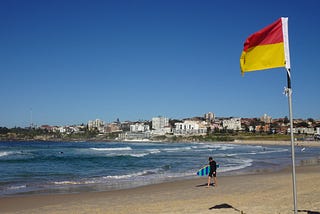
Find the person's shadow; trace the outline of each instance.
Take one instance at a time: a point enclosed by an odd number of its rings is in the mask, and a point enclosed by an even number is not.
[[[229,204],[225,203],[217,205],[216,205],[212,207],[209,208],[209,210],[218,209],[232,209],[242,214],[245,214],[244,211],[238,209]],[[306,210],[298,210],[298,212],[303,212],[309,214],[320,214],[320,212],[316,211]]]
[[[298,210],[298,212],[306,212],[308,214],[320,214],[320,212],[316,211],[304,210]]]
[[[203,187],[207,186],[207,183],[203,184],[202,184],[195,186],[198,187]],[[210,186],[215,186],[215,184],[214,183],[210,183]]]
[[[224,203],[222,204],[216,205],[212,207],[209,208],[209,210],[218,209],[232,209],[242,214],[245,214],[243,211],[233,207],[233,206],[226,203]]]

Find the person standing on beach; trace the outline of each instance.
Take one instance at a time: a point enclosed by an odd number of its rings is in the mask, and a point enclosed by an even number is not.
[[[209,171],[208,180],[208,186],[206,187],[210,187],[212,176],[214,180],[214,186],[217,186],[217,177],[216,179],[217,172],[216,174],[217,165],[215,161],[212,157],[209,157],[210,173]]]

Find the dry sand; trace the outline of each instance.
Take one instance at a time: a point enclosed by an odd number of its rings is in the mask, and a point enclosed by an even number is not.
[[[206,177],[151,185],[130,189],[104,192],[55,195],[26,196],[4,197],[0,198],[0,213],[114,213],[116,214],[127,213],[213,213],[217,214],[222,213],[272,214],[285,213],[293,213],[293,204],[292,179],[291,170],[287,169],[280,172],[268,172],[261,174],[248,175],[226,176],[218,177],[219,185],[215,187],[206,188]],[[297,179],[298,207],[299,213],[320,213],[320,165],[297,167]]]

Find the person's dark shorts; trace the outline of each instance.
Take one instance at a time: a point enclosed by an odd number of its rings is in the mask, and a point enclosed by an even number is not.
[[[213,171],[210,171],[209,176],[210,177],[216,177],[217,173]]]

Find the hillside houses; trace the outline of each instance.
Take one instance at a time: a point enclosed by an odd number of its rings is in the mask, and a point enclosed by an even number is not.
[[[208,112],[202,117],[193,117],[180,120],[167,118],[162,116],[154,117],[150,120],[132,122],[128,121],[120,122],[119,118],[116,122],[107,123],[99,119],[92,120],[88,121],[87,125],[61,126],[54,126],[44,125],[39,128],[50,133],[59,133],[64,135],[90,132],[94,132],[100,135],[108,135],[112,134],[117,137],[118,140],[136,140],[151,139],[157,136],[181,136],[204,135],[212,134],[222,132],[226,133],[231,132],[246,132],[276,134],[286,134],[290,133],[289,122],[288,118],[280,118],[274,119],[265,114],[259,118],[222,117],[216,117],[214,113]],[[320,136],[320,121],[316,121],[312,119],[302,120],[304,119],[295,119],[293,133],[296,134],[303,134],[311,136]]]

